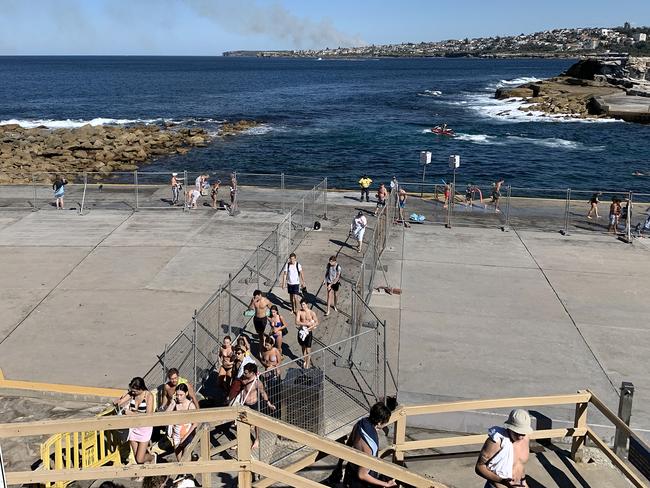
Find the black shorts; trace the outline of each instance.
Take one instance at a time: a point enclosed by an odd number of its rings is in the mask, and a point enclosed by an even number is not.
[[[340,282],[338,282],[330,285],[332,290],[336,292],[338,291],[340,286]]]
[[[312,332],[309,332],[304,341],[300,339],[300,334],[298,334],[298,342],[301,347],[309,348],[313,347],[312,346],[313,335]]]
[[[268,319],[265,317],[262,318],[255,316],[253,318],[253,323],[256,331],[258,335],[262,335],[265,331]]]
[[[291,295],[299,295],[300,293],[300,285],[298,284],[288,284],[287,287],[288,293]]]

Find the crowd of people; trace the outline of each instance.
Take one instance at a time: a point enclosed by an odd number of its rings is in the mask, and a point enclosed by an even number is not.
[[[238,190],[236,173],[231,174],[229,180],[229,189],[230,205],[226,204],[223,200],[219,198],[219,193],[221,186],[221,179],[216,179],[210,182],[210,175],[206,173],[199,174],[194,181],[194,186],[188,188],[183,191],[183,185],[189,183],[176,172],[172,172],[170,180],[170,184],[172,197],[170,203],[173,206],[179,205],[181,195],[183,195],[183,204],[186,209],[194,209],[198,208],[198,202],[201,197],[209,194],[211,203],[207,204],[214,209],[221,209],[228,210],[236,204],[236,198]]]

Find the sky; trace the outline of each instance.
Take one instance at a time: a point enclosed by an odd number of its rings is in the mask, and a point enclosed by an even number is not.
[[[0,0],[0,55],[220,55],[223,51],[238,50],[318,49],[328,47],[429,41],[527,33],[563,27],[612,27],[628,21],[634,26],[650,25],[650,1],[646,0],[545,0],[536,4],[507,0],[458,0],[451,2],[415,0],[385,1],[353,0],[34,0]]]

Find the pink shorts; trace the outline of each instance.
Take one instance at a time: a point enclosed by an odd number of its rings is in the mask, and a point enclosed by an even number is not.
[[[129,429],[129,433],[128,438],[129,441],[144,442],[149,442],[152,435],[153,427],[141,427],[137,428],[133,428]]]

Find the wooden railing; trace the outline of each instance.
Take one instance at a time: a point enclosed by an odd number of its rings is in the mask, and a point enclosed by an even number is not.
[[[202,475],[202,485],[207,488],[211,487],[211,473],[222,472],[237,473],[240,488],[251,488],[253,472],[263,477],[254,484],[255,488],[265,488],[277,482],[297,487],[324,487],[320,484],[297,474],[324,455],[330,455],[367,468],[414,487],[446,488],[443,484],[409,471],[400,465],[404,460],[405,454],[419,450],[482,444],[486,438],[485,433],[410,441],[405,440],[409,417],[490,409],[502,409],[566,405],[575,405],[575,418],[573,427],[536,430],[530,435],[530,439],[546,439],[570,437],[572,441],[571,454],[575,461],[580,461],[582,448],[588,437],[636,488],[648,488],[647,484],[622,459],[618,457],[587,423],[587,414],[590,405],[639,444],[647,448],[647,444],[641,439],[588,389],[574,394],[455,402],[429,405],[400,406],[393,413],[389,423],[394,425],[394,443],[387,449],[393,453],[394,464],[372,457],[335,441],[282,422],[244,407],[234,407],[163,413],[138,416],[108,417],[97,419],[46,421],[23,423],[0,424],[0,438],[19,437],[75,432],[104,431],[156,425],[195,423],[200,424],[197,435],[200,459],[192,462],[102,467],[83,467],[36,472],[32,471],[6,472],[8,484],[41,483],[63,480],[88,480],[191,473]],[[280,468],[255,459],[251,447],[251,431],[256,427],[307,447],[309,454],[287,466]],[[212,448],[210,432],[217,426],[235,422],[237,439],[224,446]],[[229,447],[237,447],[236,460],[212,460],[211,457]]]
[[[36,471],[6,471],[7,484],[43,483],[76,480],[92,480],[193,473],[202,475],[202,487],[211,488],[211,473],[224,472],[237,473],[239,486],[243,488],[251,487],[253,472],[271,480],[300,488],[326,487],[321,484],[301,476],[290,470],[282,469],[254,459],[251,448],[251,430],[255,428],[269,432],[305,446],[314,451],[322,452],[368,468],[406,484],[416,487],[447,488],[443,484],[409,471],[403,467],[368,455],[332,440],[285,423],[254,411],[246,407],[229,407],[191,411],[158,413],[138,416],[118,416],[77,420],[63,420],[0,424],[0,439],[80,432],[104,431],[160,425],[194,423],[201,424],[198,434],[199,439],[200,457],[198,461],[140,465],[93,467],[80,466],[76,469],[60,469]],[[211,432],[215,427],[234,422],[237,435],[237,460],[211,460]]]
[[[532,440],[572,437],[571,453],[572,459],[579,463],[582,459],[582,448],[587,437],[601,450],[633,485],[638,488],[648,488],[647,484],[619,457],[611,449],[588,425],[587,420],[588,405],[591,404],[618,428],[623,430],[627,435],[646,447],[646,443],[642,440],[600,400],[590,390],[583,390],[575,394],[468,401],[426,405],[402,406],[393,412],[390,422],[395,424],[394,432],[393,459],[396,463],[403,463],[405,453],[420,450],[483,444],[487,438],[486,434],[466,435],[411,441],[406,441],[406,431],[409,417],[500,408],[518,408],[565,405],[575,405],[575,418],[573,427],[536,430],[529,436]]]

